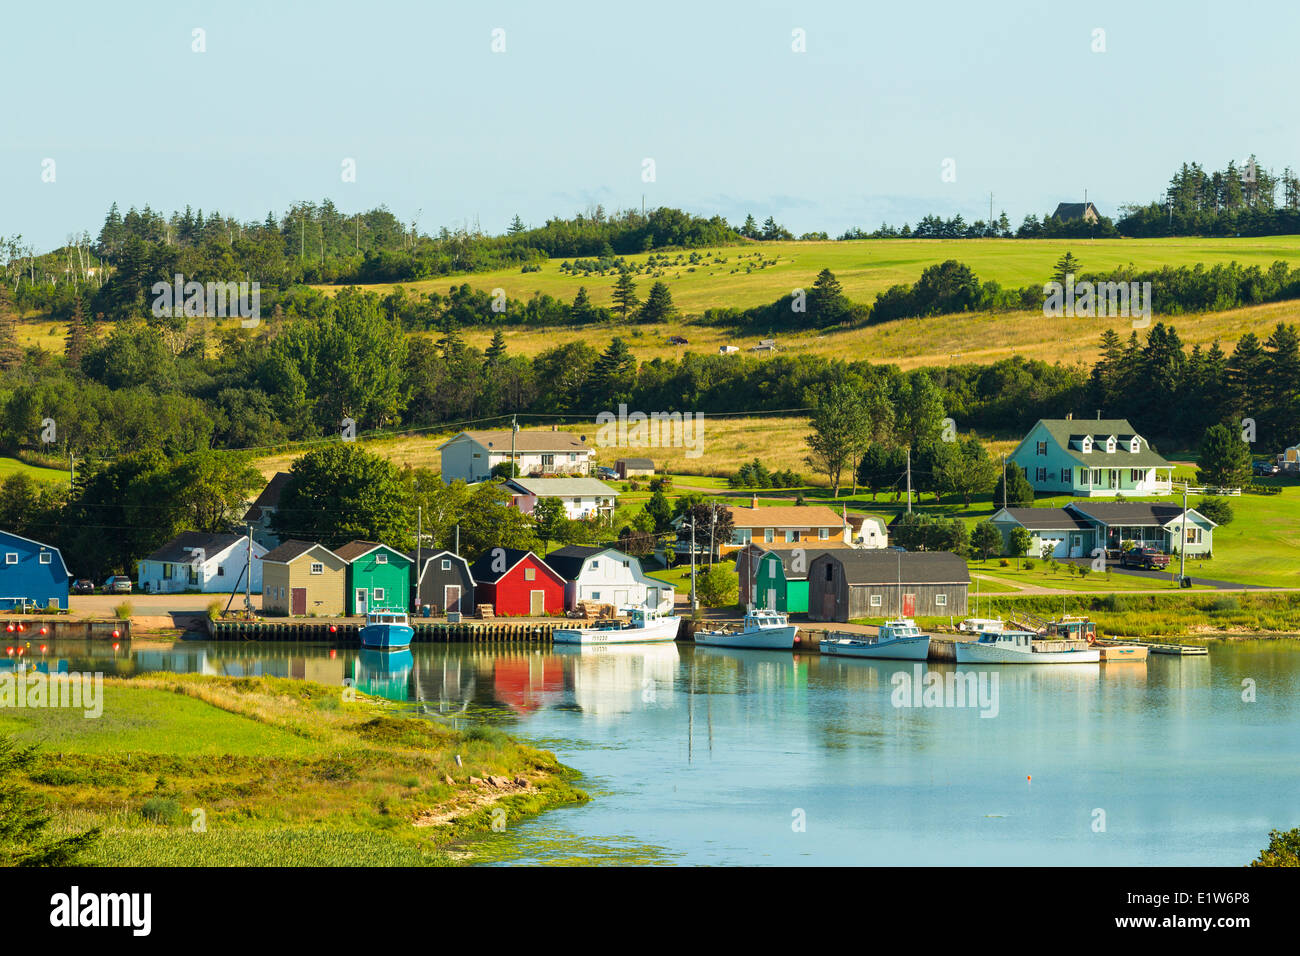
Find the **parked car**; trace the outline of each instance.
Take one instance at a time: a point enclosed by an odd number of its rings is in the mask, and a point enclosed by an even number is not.
[[[78,579],[73,582],[72,589],[73,593],[82,594],[93,594],[95,591],[95,586],[93,581],[89,579]]]
[[[615,469],[603,466],[597,466],[595,470],[597,479],[616,480],[618,476]]]
[[[684,337],[679,335],[668,336],[667,344],[672,345],[683,345],[688,344],[688,340]]]
[[[1279,466],[1274,462],[1266,460],[1261,460],[1253,462],[1252,469],[1253,474],[1257,476],[1271,476],[1279,473]]]
[[[1168,568],[1170,561],[1170,555],[1155,548],[1134,548],[1124,552],[1121,558],[1122,567],[1155,570],[1162,570]]]
[[[118,593],[124,593],[129,594],[132,590],[132,581],[130,577],[123,575],[114,575],[109,577],[106,581],[103,589],[105,594]]]

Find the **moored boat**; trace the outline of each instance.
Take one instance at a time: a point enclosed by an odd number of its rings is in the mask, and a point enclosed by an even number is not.
[[[1005,624],[1002,618],[982,618],[974,617],[965,619],[958,624],[958,631],[979,633],[996,632],[1004,630]]]
[[[1091,646],[1085,640],[1045,640],[1038,634],[1028,631],[1016,631],[986,632],[974,641],[955,643],[956,663],[1015,664],[1100,663],[1100,649]]]
[[[880,659],[924,661],[928,659],[930,636],[922,632],[913,620],[900,619],[886,622],[880,626],[877,635],[834,633],[820,642],[820,650],[823,655]]]
[[[755,609],[751,607],[747,613],[741,630],[704,630],[695,632],[694,641],[697,645],[738,648],[790,650],[795,645],[798,627],[789,624],[787,616],[775,610]]]
[[[366,615],[366,623],[360,630],[360,639],[363,647],[382,650],[409,648],[414,632],[409,623],[407,614],[403,611],[375,610]]]
[[[1098,640],[1092,645],[1099,649],[1102,663],[1131,662],[1144,662],[1148,659],[1149,649],[1148,645],[1125,641],[1106,641]]]
[[[558,628],[553,632],[554,644],[591,644],[598,645],[668,642],[676,640],[681,620],[676,615],[664,614],[656,609],[639,607],[629,609],[627,621],[601,621],[590,627]]]

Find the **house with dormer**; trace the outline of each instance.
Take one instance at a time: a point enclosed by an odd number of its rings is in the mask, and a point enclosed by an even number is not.
[[[1137,497],[1170,494],[1174,466],[1158,454],[1126,419],[1075,420],[1068,418],[1053,420],[1039,420],[1008,458],[1021,468],[1030,484],[1037,493],[1080,497]]]

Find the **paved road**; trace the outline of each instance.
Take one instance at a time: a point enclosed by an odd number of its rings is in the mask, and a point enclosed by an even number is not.
[[[1246,591],[1261,590],[1286,590],[1288,589],[1257,585],[1253,585],[1202,577],[1189,574],[1188,576],[1194,585],[1200,585],[1222,590]],[[1172,562],[1173,574],[1168,570],[1160,571],[1124,568],[1117,564],[1109,564],[1109,570],[1115,573],[1124,574],[1168,583],[1176,578],[1177,570],[1176,562]],[[1060,560],[1082,565],[1090,561],[1086,558]]]

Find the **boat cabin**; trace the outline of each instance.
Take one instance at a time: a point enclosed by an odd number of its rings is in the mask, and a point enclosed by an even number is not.
[[[1046,637],[1056,639],[1093,642],[1096,638],[1096,625],[1087,618],[1071,616],[1065,616],[1061,620],[1049,622],[1047,628]]]

